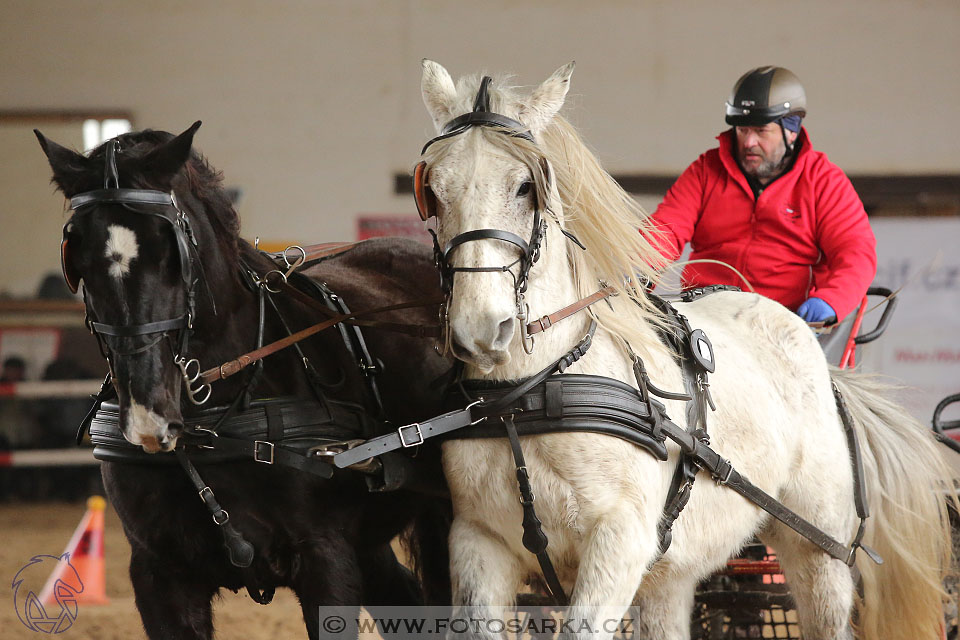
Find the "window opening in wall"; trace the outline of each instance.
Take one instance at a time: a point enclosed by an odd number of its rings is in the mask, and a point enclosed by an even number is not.
[[[129,120],[112,118],[108,119],[85,119],[82,126],[84,151],[88,151],[98,146],[104,142],[118,135],[131,131],[131,124]]]

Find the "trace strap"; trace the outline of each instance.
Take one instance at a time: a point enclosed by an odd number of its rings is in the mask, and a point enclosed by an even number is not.
[[[668,420],[664,420],[662,426],[664,434],[680,446],[683,455],[691,456],[699,467],[709,473],[718,484],[729,487],[795,531],[815,544],[832,557],[852,566],[857,548],[863,548],[870,558],[879,564],[883,561],[878,554],[860,543],[863,525],[852,546],[847,547],[809,522],[765,492],[739,473],[728,460],[723,458],[703,441]]]

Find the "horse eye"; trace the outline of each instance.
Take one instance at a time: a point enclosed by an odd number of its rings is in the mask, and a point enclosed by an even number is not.
[[[525,196],[530,193],[533,184],[529,181],[525,181],[527,182],[522,183],[519,188],[516,195],[517,197],[521,197]]]

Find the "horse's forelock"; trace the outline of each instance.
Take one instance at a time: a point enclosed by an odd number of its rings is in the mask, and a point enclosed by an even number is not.
[[[203,206],[209,221],[230,256],[237,256],[237,238],[239,231],[239,218],[223,186],[223,174],[211,165],[203,155],[194,149],[181,171],[183,187]],[[120,145],[121,152],[117,158],[122,182],[141,188],[167,190],[171,184],[175,190],[180,183],[175,176],[153,174],[142,161],[151,151],[175,138],[173,134],[160,130],[145,129],[140,131],[122,134],[115,139]],[[112,140],[95,148],[88,157],[101,162],[91,162],[91,169],[96,171],[96,176],[91,178],[98,183],[87,188],[99,188],[99,182],[102,178],[107,145],[112,144]],[[180,200],[187,200],[181,196]]]

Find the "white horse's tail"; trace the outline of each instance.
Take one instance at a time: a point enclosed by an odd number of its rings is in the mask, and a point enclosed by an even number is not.
[[[889,398],[896,389],[872,376],[831,367],[831,376],[850,410],[861,449],[870,517],[864,542],[883,555],[884,563],[878,566],[861,553],[857,563],[863,578],[863,598],[858,603],[858,638],[870,640],[907,640],[939,637],[943,621],[943,575],[950,568],[951,543],[947,503],[956,500],[952,475],[942,455],[943,446],[936,442],[930,431]]]

